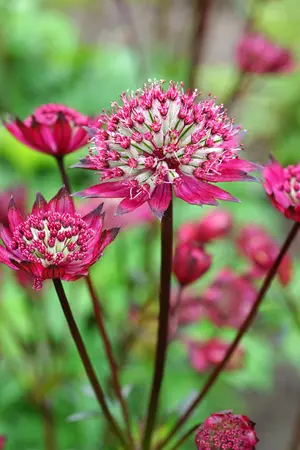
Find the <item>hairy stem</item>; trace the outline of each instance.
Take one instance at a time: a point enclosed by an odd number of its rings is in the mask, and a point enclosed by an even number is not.
[[[76,323],[60,279],[53,279],[54,286],[62,308],[75,344],[87,375],[94,390],[97,399],[104,415],[113,432],[125,449],[131,450],[131,446],[129,446],[119,426],[112,415],[108,407],[103,390],[98,380],[85,346],[79,330]]]
[[[161,228],[161,261],[160,284],[160,295],[159,300],[160,306],[157,343],[156,348],[156,355],[154,372],[146,422],[142,445],[142,450],[148,450],[150,447],[159,405],[159,397],[163,379],[168,340],[169,320],[170,293],[171,283],[172,261],[173,237],[173,209],[171,201],[169,206],[162,219]]]
[[[265,278],[261,288],[258,293],[255,301],[250,312],[240,328],[221,362],[217,365],[208,378],[200,393],[184,413],[178,420],[165,439],[159,443],[156,450],[159,450],[163,448],[181,428],[189,418],[196,408],[213,386],[239,344],[241,340],[250,327],[267,292],[273,280],[282,261],[299,230],[300,225],[299,223],[295,223],[289,233],[277,257]],[[190,435],[186,435],[186,438]]]
[[[132,437],[129,413],[127,406],[122,394],[121,387],[119,379],[118,368],[116,361],[114,357],[112,346],[107,332],[105,326],[103,318],[99,300],[90,277],[89,275],[87,278],[87,284],[92,302],[95,316],[99,332],[103,342],[105,351],[109,364],[111,370],[112,378],[112,383],[116,397],[117,397],[120,403],[126,427],[127,434],[130,441],[131,446],[134,447],[133,437]]]

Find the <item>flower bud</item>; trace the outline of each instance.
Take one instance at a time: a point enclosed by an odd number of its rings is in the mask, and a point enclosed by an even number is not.
[[[195,439],[198,450],[254,450],[258,440],[257,436],[254,430],[255,424],[246,416],[234,414],[230,410],[212,414],[206,419],[202,425],[198,428]]]
[[[179,244],[176,249],[173,264],[173,271],[178,281],[181,286],[185,286],[192,283],[197,280],[208,271],[211,265],[212,259],[211,255],[205,252],[203,248],[192,244]]]

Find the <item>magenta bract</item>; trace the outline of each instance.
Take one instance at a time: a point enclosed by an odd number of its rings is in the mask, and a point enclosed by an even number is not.
[[[31,274],[34,280],[34,289],[41,289],[43,280],[57,278],[68,281],[72,281],[88,274],[88,268],[99,259],[104,249],[117,235],[119,228],[102,231],[103,218],[102,205],[83,217],[75,212],[73,202],[66,189],[62,188],[53,199],[47,203],[42,195],[38,193],[31,213],[24,219],[12,198],[8,211],[9,228],[0,225],[0,237],[5,245],[0,247],[0,261],[15,270],[19,269]]]
[[[264,169],[263,176],[264,174],[264,187],[266,192],[270,198],[274,207],[287,217],[297,222],[300,222],[300,163],[293,166],[291,165],[284,168],[274,159],[272,158],[269,164]]]
[[[162,82],[154,82],[146,85],[134,94],[121,94],[121,106],[113,102],[113,112],[103,120],[104,129],[95,130],[90,154],[75,167],[99,171],[101,175],[100,184],[93,186],[78,194],[85,197],[123,198],[118,209],[119,214],[130,212],[147,202],[156,215],[161,218],[172,198],[172,192],[178,197],[191,204],[202,205],[217,205],[219,200],[237,201],[233,196],[211,183],[230,181],[253,180],[247,173],[256,169],[256,165],[239,158],[240,146],[239,128],[233,125],[233,121],[228,118],[222,104],[218,106],[213,98],[197,103],[198,91],[184,91],[181,85],[171,82],[165,92]]]
[[[0,223],[7,227],[9,226],[8,221],[7,213],[10,200],[13,195],[16,204],[20,210],[22,214],[25,214],[26,208],[26,191],[25,187],[20,185],[20,186],[15,187],[4,191],[0,191]]]
[[[262,35],[249,32],[243,36],[237,48],[237,59],[239,67],[242,72],[255,73],[261,74],[268,73],[278,73],[291,72],[295,66],[295,62],[291,52],[280,47],[267,39]]]
[[[238,246],[241,251],[249,260],[252,266],[249,276],[255,278],[259,278],[265,275],[266,272],[270,269],[279,253],[280,247],[272,237],[261,227],[254,224],[250,224],[241,229],[237,242]],[[280,281],[283,285],[287,285],[291,281],[293,268],[292,267],[292,258],[287,254],[284,258],[278,270],[278,276]]]
[[[197,280],[207,272],[211,266],[212,258],[203,248],[193,244],[185,243],[187,244],[180,244],[176,247],[174,256],[173,265],[173,271],[180,285],[185,286],[192,283]]]
[[[6,438],[4,436],[0,436],[0,450],[4,450],[4,446],[6,441]]]
[[[234,414],[230,410],[213,414],[205,420],[203,424],[198,428],[195,439],[198,450],[255,450],[258,439],[254,429],[256,425],[247,416]]]
[[[59,157],[63,156],[79,149],[87,144],[89,137],[85,127],[94,124],[94,120],[64,105],[56,104],[47,104],[41,106],[35,110],[33,114],[22,121],[18,118],[3,122],[5,127],[14,137],[25,145],[37,151]]]

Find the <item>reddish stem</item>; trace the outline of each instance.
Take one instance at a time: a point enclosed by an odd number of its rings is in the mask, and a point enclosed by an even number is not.
[[[150,447],[159,405],[159,397],[163,379],[168,342],[170,297],[171,285],[172,260],[173,240],[173,210],[171,201],[169,206],[162,219],[161,228],[161,262],[160,285],[160,308],[159,317],[158,336],[156,348],[156,357],[154,373],[146,423],[142,445],[142,450],[148,450]]]

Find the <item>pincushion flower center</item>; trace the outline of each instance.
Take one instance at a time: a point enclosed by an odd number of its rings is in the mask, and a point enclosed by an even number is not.
[[[286,194],[290,197],[291,201],[297,205],[300,205],[300,166],[298,167],[290,166],[284,169],[284,171],[285,181],[282,186],[279,187],[286,192]]]
[[[82,220],[80,215],[76,214],[73,216],[67,213],[47,212],[43,214],[33,214],[28,216],[27,220],[18,226],[13,235],[12,246],[12,250],[20,252],[24,259],[33,262],[40,263],[46,268],[53,265],[57,266],[74,261],[79,261],[84,259],[88,250],[87,242],[93,237],[94,233],[92,229],[88,228],[86,223]]]

